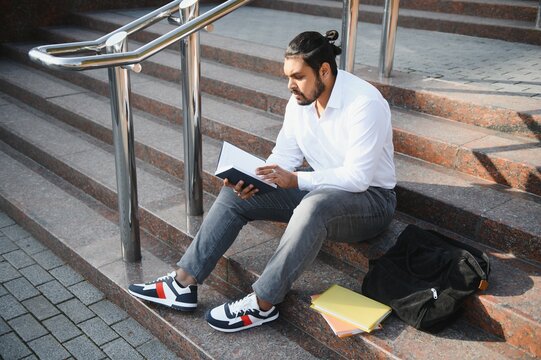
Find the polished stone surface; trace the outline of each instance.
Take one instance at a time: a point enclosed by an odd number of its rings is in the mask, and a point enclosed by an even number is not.
[[[417,128],[422,130],[419,135],[406,134],[395,129],[395,145],[397,150],[433,162],[465,172],[536,193],[541,193],[541,178],[535,164],[539,157],[537,153],[539,149],[534,143],[527,144],[523,140],[519,149],[509,153],[509,146],[504,153],[493,154],[492,150],[486,152],[483,148],[475,147],[475,143],[463,148],[429,140],[425,136],[434,136],[426,131],[432,127],[441,134],[458,134],[450,129],[443,129],[441,125],[447,123],[420,117],[425,123],[430,122],[430,127],[419,123]],[[204,128],[210,135],[228,140],[240,138],[238,131],[221,125],[215,121],[211,121]],[[270,151],[273,143],[268,143],[261,147],[254,147],[254,140],[250,140],[249,133],[244,132],[245,144],[240,144],[255,152],[264,156]],[[264,131],[265,127],[258,124],[251,119],[250,123],[259,128],[258,135],[263,137],[274,138],[279,126],[269,127],[273,130],[266,136]],[[484,141],[491,146],[490,150],[505,138],[495,137],[496,140]],[[242,117],[242,112],[236,109],[235,126]],[[211,99],[207,99],[208,107],[212,108],[218,105]],[[470,142],[466,136],[459,142],[462,144]],[[463,126],[461,133],[474,130]],[[418,119],[410,114],[406,114],[407,118]],[[485,139],[490,139],[490,133],[485,133]],[[529,164],[524,163],[524,159],[531,159]],[[212,115],[213,119],[218,119],[218,114]],[[242,125],[243,129],[247,130],[251,127]],[[148,80],[142,87],[147,88]],[[479,137],[482,132],[477,131],[478,135],[473,135]],[[458,160],[452,159],[458,154]],[[224,105],[220,104],[222,113]],[[244,101],[245,96],[238,99]],[[402,123],[411,123],[410,120]],[[452,122],[446,122],[451,126]],[[525,154],[515,153],[519,151]]]
[[[492,135],[496,133],[484,132],[463,126],[455,125],[451,122],[439,121],[435,118],[425,117],[402,111],[394,114],[399,119],[405,115],[408,120],[400,122],[395,130],[395,145],[398,151],[484,178],[536,193],[541,193],[541,176],[537,168],[539,147],[532,142],[528,143],[518,139],[511,140]],[[274,139],[279,128],[278,124],[270,126],[254,120],[259,118],[252,113],[247,117],[242,114],[248,113],[212,99],[205,99],[209,120],[204,123],[203,129],[210,135],[218,138],[237,142],[240,146],[265,157],[272,147]],[[134,85],[134,92],[142,94],[134,101],[134,105],[163,116],[164,105],[171,116],[179,112],[174,109],[174,99],[154,108],[156,101],[148,103],[148,99],[155,99],[154,93],[171,93],[170,85],[143,77],[145,80],[140,87],[141,91]],[[498,146],[503,141],[513,141],[521,146],[517,149]],[[462,129],[460,133],[467,132],[461,140],[450,140],[449,134],[458,134],[457,129]],[[400,124],[411,124],[405,128],[411,130],[416,123],[417,131],[407,134],[403,132]],[[473,140],[482,136],[485,146],[481,149]],[[507,151],[493,154],[495,146]],[[283,89],[285,86],[277,84],[266,87]],[[227,124],[223,124],[223,119],[235,119]],[[441,137],[443,133],[448,134],[446,140]],[[254,136],[253,131],[259,136],[259,141]],[[239,101],[244,101],[246,97],[239,97]],[[473,138],[467,136],[468,132],[472,133]],[[261,143],[261,136],[267,140]],[[288,98],[283,95],[281,102]],[[449,141],[456,144],[450,146]],[[522,155],[514,152],[521,151]],[[161,96],[158,101],[163,101]],[[249,120],[243,122],[243,118]]]
[[[114,331],[124,337],[129,346],[122,340],[111,338],[103,339],[107,325],[101,319],[94,317],[87,320],[78,319],[74,317],[83,313],[82,309],[87,309],[85,305],[78,300],[73,299],[60,304],[59,308],[94,342],[107,354],[113,355],[122,350],[127,354],[134,351],[132,347],[142,347],[153,338],[142,329],[136,332],[131,320],[121,320],[111,327]],[[128,266],[122,261],[101,267],[106,274],[111,269],[110,276],[116,276],[124,288],[132,281],[139,281],[145,278],[154,278],[170,270],[170,265],[164,264],[162,260],[145,251],[143,261],[143,268],[153,270],[147,273],[141,270],[140,266]],[[292,342],[285,345],[279,333],[274,332],[270,339],[266,340],[269,336],[268,332],[261,329],[258,341],[253,340],[254,335],[247,332],[244,336],[246,340],[239,343],[238,347],[231,348],[227,352],[233,357],[253,356],[255,350],[261,351],[262,344],[268,344],[269,350],[274,349],[277,342],[282,343],[280,352],[292,358],[305,359],[311,358],[311,356]],[[210,335],[212,340],[201,339],[201,345],[207,346],[212,343],[215,355],[222,354],[225,346],[230,340],[226,334],[216,334],[204,323],[203,314],[204,308],[199,315],[198,320],[190,325],[192,332],[204,325],[206,337]],[[81,287],[87,286],[87,282],[83,281],[67,288],[87,303],[91,302]],[[57,345],[57,340],[44,339],[38,344],[33,344],[37,351],[42,351],[35,346],[39,345],[47,348],[51,351],[60,349]],[[76,301],[80,309],[70,313],[69,308]],[[222,302],[224,298],[221,295],[218,300],[210,301],[210,307]],[[201,303],[205,309],[209,307],[203,294]],[[73,340],[65,345],[68,350],[73,348]],[[210,293],[214,290],[204,289]],[[100,327],[94,322],[100,322]],[[123,272],[124,276],[118,277]],[[92,310],[86,310],[91,314]],[[260,345],[254,347],[256,343]],[[219,337],[223,340],[218,341]]]
[[[479,214],[485,212],[493,206],[498,205],[494,201],[497,197],[497,191],[483,192],[481,188],[465,194],[458,190],[453,192],[449,190],[437,191],[433,190],[439,188],[431,182],[458,188],[469,188],[471,184],[463,180],[458,180],[452,176],[434,172],[435,175],[428,178],[426,176],[427,167],[417,164],[420,170],[407,166],[408,172],[401,172],[416,186],[406,186],[404,187],[414,191],[418,191],[426,197],[427,195],[434,196],[435,193],[439,199],[443,199],[446,203],[465,210],[477,216],[471,218],[471,221],[477,221]],[[183,206],[177,195],[160,200],[161,195],[158,189],[154,195],[152,195],[152,186],[144,189],[149,195],[148,199],[157,199],[149,204],[149,211],[143,212],[147,219],[145,224],[152,224],[152,231],[158,231],[161,236],[176,238],[181,237],[181,232],[177,229],[186,229],[182,215]],[[77,240],[78,241],[69,240],[72,246],[80,247],[82,250],[86,247],[89,251],[84,256],[91,263],[101,268],[123,284],[127,285],[131,281],[135,281],[134,278],[129,278],[132,267],[122,270],[125,266],[120,260],[120,255],[117,241],[111,227],[111,231],[107,232],[108,235],[103,238],[106,243],[100,244],[96,241],[89,243],[88,240],[83,241]],[[249,284],[254,281],[257,271],[250,270],[246,265],[240,265],[234,259],[234,255],[232,260],[228,263],[227,261],[221,261],[218,266],[215,273],[218,277],[227,279],[234,284],[249,291]],[[136,276],[140,278],[151,278],[159,276],[169,270],[165,267],[150,265],[155,262],[148,254],[147,257],[148,264],[141,269],[134,268]],[[87,177],[91,177],[99,181],[95,183],[107,184],[108,181],[112,188],[111,182],[113,169],[111,168],[107,171],[96,168],[97,164],[94,165],[90,164],[84,171]],[[242,250],[255,246],[252,239],[260,239],[266,241],[265,237],[260,236],[265,233],[260,230],[254,229],[255,231],[240,239],[236,244],[237,248],[232,248],[233,254],[238,253],[242,254]],[[105,247],[117,250],[107,253],[114,257],[109,260],[95,254],[99,253],[99,249]],[[361,264],[367,261],[360,256],[348,258],[348,261],[356,265]],[[471,200],[471,195],[479,191],[479,199],[485,202],[478,201],[473,204],[468,203],[466,199]],[[160,218],[164,218],[173,226],[163,227],[160,223]],[[174,184],[173,188],[180,187],[180,184],[175,183],[175,179],[168,179]],[[264,261],[269,258],[262,254],[262,256],[258,256],[259,261]],[[268,239],[272,239],[276,237],[275,232],[270,232]],[[306,281],[303,285],[310,289],[311,281]],[[154,181],[154,174],[147,179],[141,181]],[[103,192],[98,185],[95,189],[97,194]],[[159,217],[152,217],[152,213],[158,211]],[[206,149],[219,149],[216,144]],[[493,197],[484,199],[483,194],[486,196],[487,192]],[[143,269],[154,269],[154,272],[148,272]],[[360,276],[353,272],[350,274],[355,274],[356,278],[360,280]],[[162,259],[164,254],[160,252],[160,257],[155,259]],[[476,309],[489,303],[484,302],[483,305],[478,305]],[[473,222],[470,228],[475,229],[475,223]],[[67,200],[67,204],[76,204]],[[93,250],[89,250],[88,246],[93,246]],[[175,239],[171,244],[178,244]],[[462,224],[463,220],[459,222],[456,219],[455,222]],[[101,149],[99,153],[106,154]],[[424,177],[418,176],[425,173]],[[422,187],[426,182],[426,188]],[[254,247],[254,251],[260,247]],[[99,260],[106,260],[100,263]],[[212,172],[212,167],[208,169]],[[173,202],[169,203],[170,198]],[[168,266],[172,266],[170,262]]]
[[[118,281],[125,286],[136,278],[152,278],[161,275],[169,269],[171,265],[167,265],[162,268],[159,258],[155,258],[145,251],[144,258],[143,267],[127,267],[124,263],[118,262],[102,266],[103,271],[109,272],[113,276],[117,276]],[[246,266],[258,266],[261,268],[272,252],[276,243],[272,244],[261,245],[264,252],[259,251],[260,246],[253,247],[234,256],[231,261],[231,271],[229,270],[227,275],[231,282],[235,283],[244,288],[248,286],[253,281],[253,277],[246,277],[246,271],[243,275],[243,265],[235,259],[251,253],[254,254],[247,257]],[[332,268],[322,264],[321,266],[315,267],[313,272],[307,272],[306,276],[301,279],[298,285],[291,294],[299,293],[300,299],[307,299],[310,293],[322,291],[324,283],[320,282],[322,277],[328,280],[327,286],[331,284],[331,281],[347,282],[352,288],[358,287],[353,280],[344,280],[348,278],[346,277],[341,280],[327,274],[334,272]],[[295,300],[289,300],[285,304],[297,303],[286,311],[307,311],[302,310],[303,306]],[[358,351],[365,351],[365,346],[361,345]],[[350,347],[343,351],[352,351]],[[118,275],[124,273],[119,279]],[[253,273],[258,273],[255,268]],[[160,256],[164,256],[160,251]],[[152,269],[152,273],[147,271]],[[234,280],[236,276],[238,280]]]
[[[485,180],[459,175],[456,170],[537,193],[539,186],[539,148],[535,142],[468,125],[393,108],[396,151],[450,168],[444,169],[399,155],[396,159],[400,182],[398,188],[400,209],[421,218],[472,238],[490,254],[494,267],[490,289],[469,299],[466,318],[436,337],[417,332],[391,317],[382,332],[344,340],[335,339],[320,316],[308,310],[309,296],[337,281],[358,290],[369,260],[386,251],[409,220],[396,219],[387,233],[363,244],[350,245],[327,243],[313,267],[300,278],[281,308],[282,314],[326,346],[351,359],[369,356],[429,357],[440,347],[448,354],[492,358],[528,358],[509,344],[537,355],[540,318],[535,314],[539,303],[538,267],[511,257],[510,253],[539,261],[539,202],[527,194],[506,190]],[[160,334],[175,351],[185,351],[194,358],[218,353],[206,343],[215,341],[225,349],[228,338],[201,333],[203,309],[198,310],[198,319],[189,324],[172,312],[156,307],[146,307],[126,294],[124,289],[130,282],[151,279],[171,270],[197,229],[201,219],[186,220],[181,182],[183,153],[179,120],[180,108],[178,87],[164,80],[178,81],[177,54],[163,53],[144,64],[143,75],[133,75],[133,104],[146,112],[135,111],[137,157],[156,168],[140,162],[140,184],[141,224],[150,234],[142,237],[144,259],[141,265],[126,265],[121,259],[115,213],[89,202],[75,200],[54,189],[46,196],[37,196],[37,203],[65,204],[67,209],[55,208],[30,214],[25,221],[34,236],[45,239],[55,252],[63,253],[110,296],[140,319],[155,319],[155,311],[177,328],[194,335],[197,343],[164,329],[159,320],[149,329]],[[212,34],[202,34],[203,52],[216,61],[262,73],[258,76],[203,61],[205,101],[203,131],[214,139],[231,141],[263,157],[269,152],[277,133],[287,94],[283,81],[269,75],[279,75],[281,55],[276,48],[255,43],[240,52],[234,51],[246,46],[246,42]],[[0,103],[5,112],[5,141],[116,211],[115,181],[110,148],[31,109]],[[56,80],[60,93],[55,98],[39,99],[52,77],[11,65],[10,72],[0,79],[12,95],[106,143],[110,143],[110,111],[107,98],[83,93],[89,90],[108,96],[105,71],[60,75],[68,81]],[[248,291],[274,250],[284,227],[275,224],[251,223],[219,264],[201,291],[209,294],[200,298],[205,309],[224,301],[218,289],[228,296],[238,296],[238,288]],[[392,80],[404,87],[408,82],[416,91],[387,87],[395,102],[451,118],[465,116],[464,122],[496,127],[501,123],[488,115],[487,105],[471,96],[470,104],[453,103],[453,97],[437,99],[444,92],[467,88],[448,84],[430,93],[438,82],[430,77],[425,82],[399,74]],[[9,248],[0,259],[28,278],[9,279],[28,285],[30,270],[46,272],[59,264],[47,256],[38,256],[38,265],[24,264],[41,252],[29,241],[25,251]],[[45,181],[27,180],[22,189],[3,185],[6,192],[18,192],[18,197],[3,201],[13,211],[20,208],[29,209],[32,189],[51,186]],[[206,189],[215,194],[221,183],[212,177],[220,142],[205,137],[204,164]],[[41,282],[40,289],[50,284],[66,286],[84,301],[70,299],[59,305],[68,304],[81,316],[85,304],[99,305],[101,297],[86,297],[77,282],[67,285],[57,276]],[[288,335],[287,352],[294,357],[311,356],[299,347],[315,349],[310,343]],[[0,240],[9,247],[17,241],[32,238],[11,224]],[[65,305],[66,320],[77,325],[94,322],[106,326],[105,316],[74,320]],[[8,74],[25,72],[40,77],[38,81],[19,84]],[[110,344],[105,353],[112,354],[137,340],[128,337]],[[230,357],[247,356],[253,351],[232,347],[227,350]],[[47,32],[47,37],[65,41],[64,28]],[[111,26],[105,23],[130,18],[110,13],[99,26]],[[97,33],[75,29],[70,36],[77,40]],[[281,320],[273,329],[292,334],[292,326]],[[78,337],[66,349],[89,343]],[[141,35],[170,28],[162,23]],[[427,343],[427,347],[412,351],[412,344]],[[205,195],[205,210],[212,204],[213,197]],[[518,124],[509,112],[509,130]],[[69,210],[65,229],[58,225]],[[21,166],[7,166],[8,171],[21,172]],[[43,302],[53,307],[57,300],[50,297]],[[2,180],[14,182],[15,177],[4,175]],[[488,244],[508,253],[501,253],[483,245]],[[80,235],[72,230],[84,223]],[[46,170],[33,168],[34,173],[44,174]],[[166,245],[152,238],[159,235]],[[521,101],[517,107],[529,104]]]
[[[386,84],[399,87],[393,93],[393,102],[400,106],[406,105],[437,115],[450,115],[453,119],[509,131],[518,131],[526,135],[535,130],[535,122],[539,123],[539,116],[535,114],[536,98],[529,98],[532,89],[530,63],[525,68],[518,63],[528,60],[538,50],[533,46],[483,40],[479,44],[477,39],[458,36],[404,29],[400,31],[410,33],[397,43],[416,42],[397,49],[393,78],[389,81],[378,80],[376,65],[379,51],[359,50],[377,47],[380,28],[369,24],[362,24],[364,29],[357,38],[360,43],[356,60],[366,65],[357,65],[361,76],[374,82],[384,93],[388,93]],[[289,26],[278,25],[288,17],[295,17],[294,24],[304,21],[320,24],[324,28],[341,28],[332,25],[336,20],[326,18],[279,12],[248,7],[221,20],[215,34],[202,34],[203,44],[208,43],[218,47],[208,51],[208,55],[227,63],[238,63],[241,68],[257,69],[275,75],[280,76],[284,49],[291,38],[305,28],[293,29]],[[268,19],[275,18],[279,21],[266,21],[264,26],[258,25],[258,31],[238,31],[238,21],[233,19],[242,12],[255,13]],[[112,23],[120,24],[128,19],[115,14],[99,13],[86,15],[84,19],[101,17]],[[422,46],[421,52],[427,52],[426,44],[431,44],[430,56],[417,57],[410,49]],[[162,33],[171,28],[161,24],[155,27],[155,33]],[[245,61],[258,52],[263,53],[257,62]],[[512,47],[525,55],[518,60],[513,54]],[[478,59],[481,54],[487,57],[482,65],[470,59]],[[141,12],[125,11],[124,15],[139,16]],[[218,39],[220,35],[231,38],[226,44]],[[499,110],[504,108],[522,110],[518,113]],[[450,47],[457,56],[449,57]],[[235,56],[234,52],[242,52],[244,56]],[[251,41],[247,47],[243,41]],[[304,10],[314,6],[303,6]],[[270,18],[263,14],[274,14]],[[402,69],[398,64],[404,61]],[[508,81],[501,78],[512,77]],[[519,77],[523,83],[517,84]],[[403,85],[406,91],[399,90]],[[535,59],[530,60],[537,65]]]

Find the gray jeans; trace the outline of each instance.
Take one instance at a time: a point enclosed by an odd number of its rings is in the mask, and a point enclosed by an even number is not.
[[[288,223],[279,245],[260,277],[252,286],[258,297],[274,304],[280,303],[295,281],[315,258],[321,247],[324,240],[343,242],[359,242],[374,237],[383,231],[391,223],[396,205],[396,197],[393,190],[370,187],[365,192],[355,193],[334,189],[321,189],[308,192],[295,189],[280,189],[264,194],[257,195],[247,200],[242,200],[229,187],[224,187],[204,220],[198,233],[182,258],[177,264],[181,268],[196,278],[200,284],[208,277],[218,261],[231,245],[244,225],[253,220],[268,220]]]

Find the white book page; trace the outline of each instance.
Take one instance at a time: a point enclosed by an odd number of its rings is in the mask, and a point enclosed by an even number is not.
[[[233,145],[224,141],[216,173],[219,173],[229,168],[233,167],[257,178],[260,178],[255,173],[256,168],[265,165],[265,161]]]

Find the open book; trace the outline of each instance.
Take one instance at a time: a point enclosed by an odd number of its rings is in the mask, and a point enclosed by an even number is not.
[[[245,186],[252,185],[259,190],[258,194],[266,193],[277,188],[277,185],[260,179],[255,173],[256,168],[265,165],[265,161],[229,143],[224,141],[222,147],[216,170],[215,175],[223,179],[228,179],[230,183],[235,184],[241,180],[244,181]]]
[[[321,313],[353,325],[357,328],[369,333],[375,328],[377,328],[382,320],[386,318],[391,312],[391,308],[386,305],[335,284],[312,301],[311,307]]]

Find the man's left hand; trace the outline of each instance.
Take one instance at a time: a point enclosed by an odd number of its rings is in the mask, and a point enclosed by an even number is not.
[[[269,165],[263,166],[256,169],[256,174],[264,180],[275,184],[282,188],[298,188],[298,183],[297,174],[283,169],[274,163]]]

